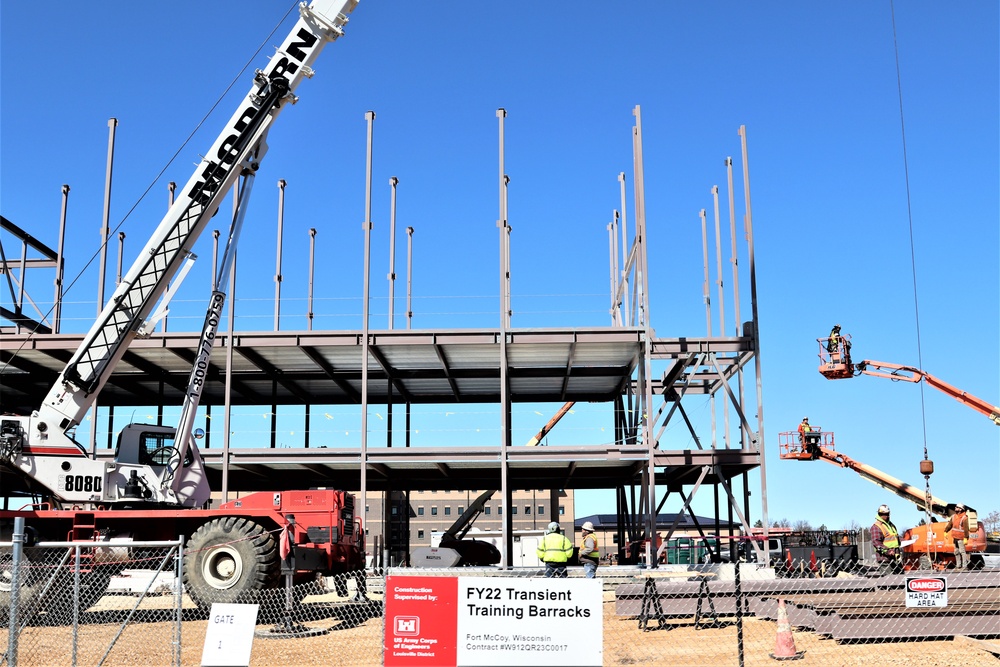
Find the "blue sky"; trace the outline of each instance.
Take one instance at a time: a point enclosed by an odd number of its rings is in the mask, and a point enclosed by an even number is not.
[[[239,261],[238,329],[271,329],[278,178],[287,180],[281,329],[305,329],[307,229],[317,227],[317,328],[360,329],[364,210],[365,110],[375,110],[371,327],[387,326],[389,177],[398,176],[395,327],[405,327],[405,226],[414,226],[414,328],[496,326],[498,322],[497,177],[497,107],[504,107],[512,250],[513,326],[587,326],[608,324],[607,224],[619,201],[617,172],[631,173],[632,107],[642,105],[653,327],[663,337],[704,335],[700,209],[712,210],[710,187],[721,186],[724,239],[728,240],[724,159],[733,156],[741,180],[738,126],[747,125],[750,150],[770,516],[833,526],[871,522],[876,505],[888,501],[900,526],[917,523],[916,509],[850,472],[825,464],[778,461],[777,433],[793,429],[804,414],[836,435],[839,450],[918,486],[924,443],[936,465],[932,493],[986,511],[1000,509],[1000,428],[932,388],[866,377],[831,383],[816,373],[816,341],[837,321],[854,337],[854,356],[918,366],[981,398],[1000,403],[1000,269],[998,8],[995,2],[895,4],[913,236],[912,254],[890,3],[538,3],[529,6],[458,2],[425,3],[361,0],[342,39],[325,50],[295,104],[275,125],[255,190]],[[0,203],[4,216],[55,247],[62,183],[70,184],[67,279],[81,275],[68,296],[66,330],[86,330],[96,311],[96,263],[103,197],[108,117],[118,117],[112,229],[151,188],[124,223],[126,268],[166,209],[168,179],[182,186],[250,83],[245,74],[158,182],[153,181],[246,62],[259,68],[292,24],[288,20],[269,37],[291,2],[197,3],[181,0],[167,4],[47,2],[0,3]],[[197,329],[207,296],[208,268],[202,261],[175,302],[171,330]],[[451,427],[438,412],[420,420],[425,433],[471,442],[499,425],[495,410],[486,407]],[[582,405],[550,436],[550,442],[603,442],[611,420]],[[559,406],[527,406],[517,413],[515,441],[526,440]],[[590,494],[577,503],[577,514],[614,511],[610,495]],[[328,419],[347,439],[359,420],[341,410]],[[51,275],[28,285],[40,306],[52,298]],[[280,428],[292,437],[298,417],[285,415]],[[109,279],[113,280],[117,245],[109,250]],[[211,258],[209,233],[196,251]],[[696,401],[688,409],[703,416],[709,407]],[[684,448],[680,423],[669,431]],[[728,244],[723,278],[729,290]]]

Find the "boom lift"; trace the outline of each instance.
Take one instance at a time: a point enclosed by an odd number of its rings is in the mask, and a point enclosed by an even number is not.
[[[780,458],[784,460],[822,460],[856,472],[862,477],[914,504],[923,512],[947,517],[957,504],[947,502],[866,464],[835,450],[834,432],[823,432],[819,426],[813,426],[813,431],[801,435],[795,431],[779,433]],[[932,564],[940,570],[955,562],[953,541],[943,532],[948,522],[936,522],[912,528],[903,533],[903,564],[905,569],[915,569]],[[974,555],[986,550],[986,538],[984,525],[976,521],[977,527],[969,537],[966,548],[973,566],[983,561]],[[970,521],[975,521],[975,510],[969,507]]]
[[[226,296],[224,291],[255,173],[266,150],[266,135],[282,109],[298,100],[294,92],[303,79],[313,76],[312,65],[324,46],[340,37],[357,0],[317,0],[299,5],[300,17],[264,70],[257,70],[250,90],[182,190],[38,409],[28,416],[4,416],[0,422],[0,464],[12,470],[42,502],[19,511],[0,511],[0,540],[9,539],[14,518],[21,517],[38,541],[164,540],[186,537],[185,582],[189,594],[199,605],[250,600],[259,590],[275,586],[279,578],[279,532],[300,578],[314,573],[331,574],[364,566],[364,534],[354,515],[354,497],[339,490],[259,492],[208,510],[211,494],[192,429]],[[149,315],[183,265],[193,259],[192,248],[229,191],[242,178],[240,205],[233,221],[217,284],[221,287],[212,294],[177,428],[131,423],[119,433],[114,462],[97,461],[73,437],[73,433],[136,336],[151,329]],[[114,567],[102,567],[111,550],[94,548],[86,567],[88,575],[103,574],[81,605],[83,609],[102,596]],[[10,591],[0,586],[0,610]]]
[[[862,374],[915,383],[925,381],[927,384],[985,415],[996,424],[1000,426],[1000,408],[984,400],[970,394],[932,375],[914,367],[866,359],[855,363],[850,358],[851,336],[846,334],[835,338],[818,338],[820,363],[819,372],[828,379],[848,379]]]

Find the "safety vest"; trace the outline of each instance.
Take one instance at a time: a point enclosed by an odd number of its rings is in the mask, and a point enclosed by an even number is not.
[[[579,558],[590,560],[597,562],[600,558],[600,553],[597,546],[597,542],[592,533],[582,538],[579,550]],[[592,540],[594,547],[592,551],[586,551],[587,540]]]
[[[545,535],[542,541],[535,551],[540,560],[546,563],[564,564],[570,559],[573,553],[573,543],[563,535],[559,533],[550,533]]]
[[[799,425],[798,429],[800,434],[802,433],[811,432],[812,429],[811,426],[803,422]]]
[[[839,347],[839,341],[840,337],[839,333],[831,332],[828,342],[827,347],[827,351],[831,353],[837,352]]]
[[[883,535],[883,548],[890,549],[898,548],[900,544],[898,533],[896,527],[890,522],[884,520],[880,517],[876,519],[876,523],[880,528]]]
[[[964,528],[962,524],[966,517],[966,512],[957,513],[951,517],[951,528],[949,532],[950,536],[955,540],[965,539],[967,536]]]

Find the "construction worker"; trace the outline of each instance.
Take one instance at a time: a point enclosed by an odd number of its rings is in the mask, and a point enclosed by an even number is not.
[[[835,324],[830,333],[827,344],[827,350],[830,354],[830,364],[843,363],[850,363],[850,341],[841,335],[841,325]]]
[[[548,577],[567,578],[566,563],[572,558],[574,549],[573,543],[562,534],[560,526],[557,522],[551,522],[546,529],[546,533],[536,550],[537,557],[546,564],[544,576]]]
[[[799,439],[803,451],[809,453],[815,458],[818,454],[818,445],[816,436],[811,437],[807,434],[813,433],[813,429],[809,423],[809,417],[804,417],[798,427]]]
[[[968,515],[965,505],[960,503],[954,509],[947,525],[944,530],[945,533],[950,535],[954,542],[955,560],[955,569],[962,569],[967,568],[966,541],[970,533]]]
[[[876,520],[870,529],[871,542],[876,554],[876,561],[883,572],[888,573],[899,572],[901,568],[900,557],[900,541],[898,531],[890,519],[890,508],[884,504],[879,506]]]
[[[596,538],[594,527],[592,522],[586,520],[581,527],[582,535],[582,539],[579,550],[579,559],[583,565],[586,578],[595,578],[596,572],[600,559],[600,554]]]

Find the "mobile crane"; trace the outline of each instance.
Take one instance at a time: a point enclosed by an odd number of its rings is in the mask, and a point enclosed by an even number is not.
[[[814,426],[812,431],[801,434],[795,431],[779,433],[779,457],[783,460],[822,460],[853,471],[862,477],[914,504],[922,511],[946,517],[954,510],[956,506],[866,464],[860,462],[836,450],[833,432],[824,432],[819,426]],[[935,521],[907,530],[901,535],[904,570],[932,566],[943,570],[955,562],[953,541],[944,532],[947,522]],[[975,509],[967,508],[976,527],[968,539],[966,547],[972,567],[982,566],[982,556],[975,556],[986,550],[985,525],[975,520]]]
[[[257,70],[250,89],[129,270],[37,410],[26,416],[15,416],[0,408],[0,464],[12,471],[41,502],[16,510],[0,510],[0,540],[10,539],[14,519],[21,517],[35,542],[95,541],[81,569],[88,582],[81,594],[80,608],[87,608],[104,594],[122,549],[100,548],[112,541],[185,539],[184,582],[188,594],[203,608],[214,602],[243,602],[257,598],[259,591],[277,586],[283,559],[299,579],[318,574],[336,574],[365,567],[364,535],[351,493],[332,490],[260,492],[209,509],[211,492],[195,439],[201,433],[192,429],[225,299],[225,287],[254,178],[266,149],[266,135],[281,111],[298,100],[294,92],[303,79],[313,77],[312,65],[324,46],[340,37],[358,0],[316,0],[299,4],[299,18],[264,70]],[[149,316],[173,277],[193,258],[192,248],[227,194],[242,178],[239,204],[206,316],[177,427],[131,423],[120,432],[113,462],[95,459],[73,439],[74,429],[92,405],[133,339],[151,329]],[[39,592],[29,576],[22,581],[21,601]],[[0,614],[6,610],[11,588],[0,579]]]

